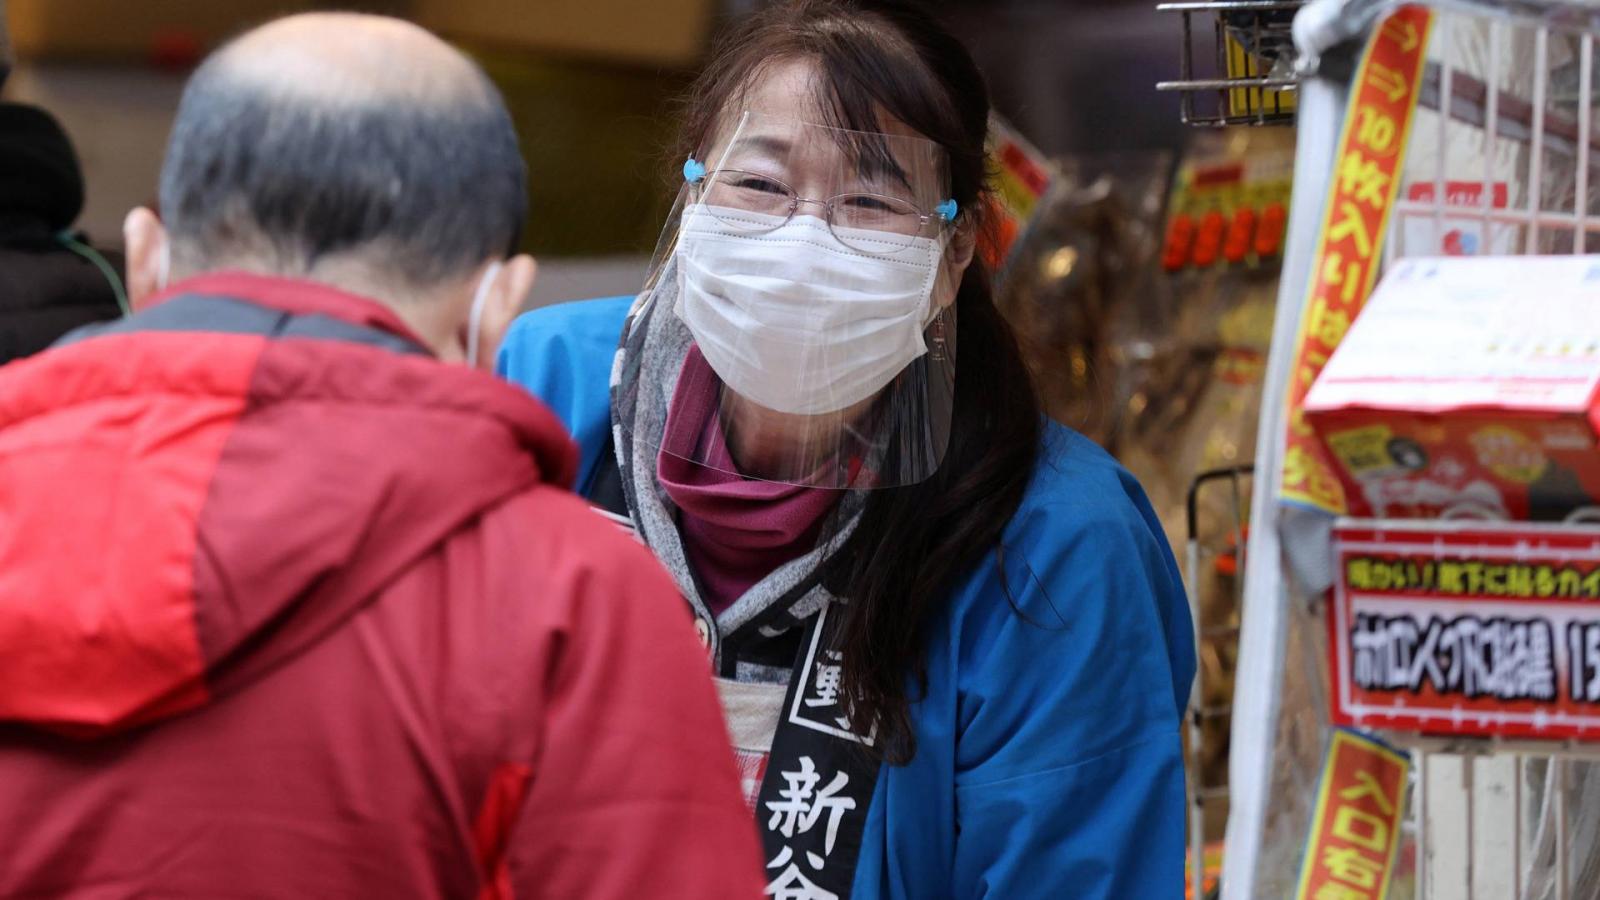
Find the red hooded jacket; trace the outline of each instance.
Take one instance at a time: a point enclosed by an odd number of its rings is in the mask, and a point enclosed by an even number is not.
[[[225,273],[188,280],[143,314],[72,337],[48,353],[0,369],[0,897],[576,898],[761,896],[760,857],[704,659],[674,587],[647,552],[566,492],[576,454],[554,416],[516,387],[433,359],[385,306],[312,284]]]

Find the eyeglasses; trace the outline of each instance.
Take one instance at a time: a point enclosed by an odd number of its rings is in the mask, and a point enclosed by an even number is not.
[[[878,255],[893,254],[910,246],[917,238],[948,224],[956,216],[957,204],[953,199],[943,202],[930,214],[903,198],[868,192],[841,193],[823,199],[801,198],[789,185],[773,177],[743,170],[723,169],[708,174],[702,164],[690,158],[684,165],[684,174],[706,211],[729,229],[750,233],[765,233],[785,225],[804,203],[821,206],[831,233],[843,245],[860,252]]]

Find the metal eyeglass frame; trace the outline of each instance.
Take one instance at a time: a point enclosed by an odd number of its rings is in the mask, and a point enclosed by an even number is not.
[[[931,222],[938,218],[942,227],[951,225],[959,212],[959,205],[952,197],[939,204],[932,213],[925,212],[915,204],[897,197],[862,191],[842,193],[823,199],[800,197],[792,187],[780,179],[759,173],[733,169],[719,169],[718,172],[744,172],[782,186],[791,198],[790,209],[784,223],[793,218],[802,203],[820,204],[826,211],[826,222],[830,230],[834,227],[834,201],[844,197],[871,197],[909,206],[917,215],[919,222],[917,232],[907,237],[915,238],[925,232]],[[688,184],[698,186],[706,177],[708,172],[704,164],[690,156],[683,165],[683,175]]]

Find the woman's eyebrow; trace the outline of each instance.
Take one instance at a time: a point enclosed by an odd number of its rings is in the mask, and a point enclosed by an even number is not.
[[[764,161],[775,167],[782,166],[788,158],[793,145],[790,141],[779,137],[766,135],[756,135],[740,138],[733,144],[723,150],[716,165],[717,168],[740,168],[745,165]]]
[[[858,175],[867,181],[890,184],[897,183],[910,191],[912,187],[908,175],[902,166],[888,153],[865,152],[857,155],[856,166]]]
[[[766,135],[757,135],[739,140],[740,143],[746,145],[750,148],[772,154],[776,157],[786,156],[792,149],[792,142],[779,137]]]

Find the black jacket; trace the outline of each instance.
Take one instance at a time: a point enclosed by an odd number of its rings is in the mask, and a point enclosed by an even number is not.
[[[82,325],[119,316],[119,309],[111,282],[94,264],[66,247],[43,226],[27,229],[0,221],[0,365],[44,349],[62,335]],[[108,254],[108,261],[121,277],[121,256]]]
[[[45,348],[67,331],[84,324],[117,316],[119,309],[111,279],[92,262],[71,249],[60,236],[80,214],[84,199],[82,175],[73,147],[57,122],[42,110],[20,104],[0,103],[0,364]],[[121,279],[121,257],[108,258],[117,278]]]

